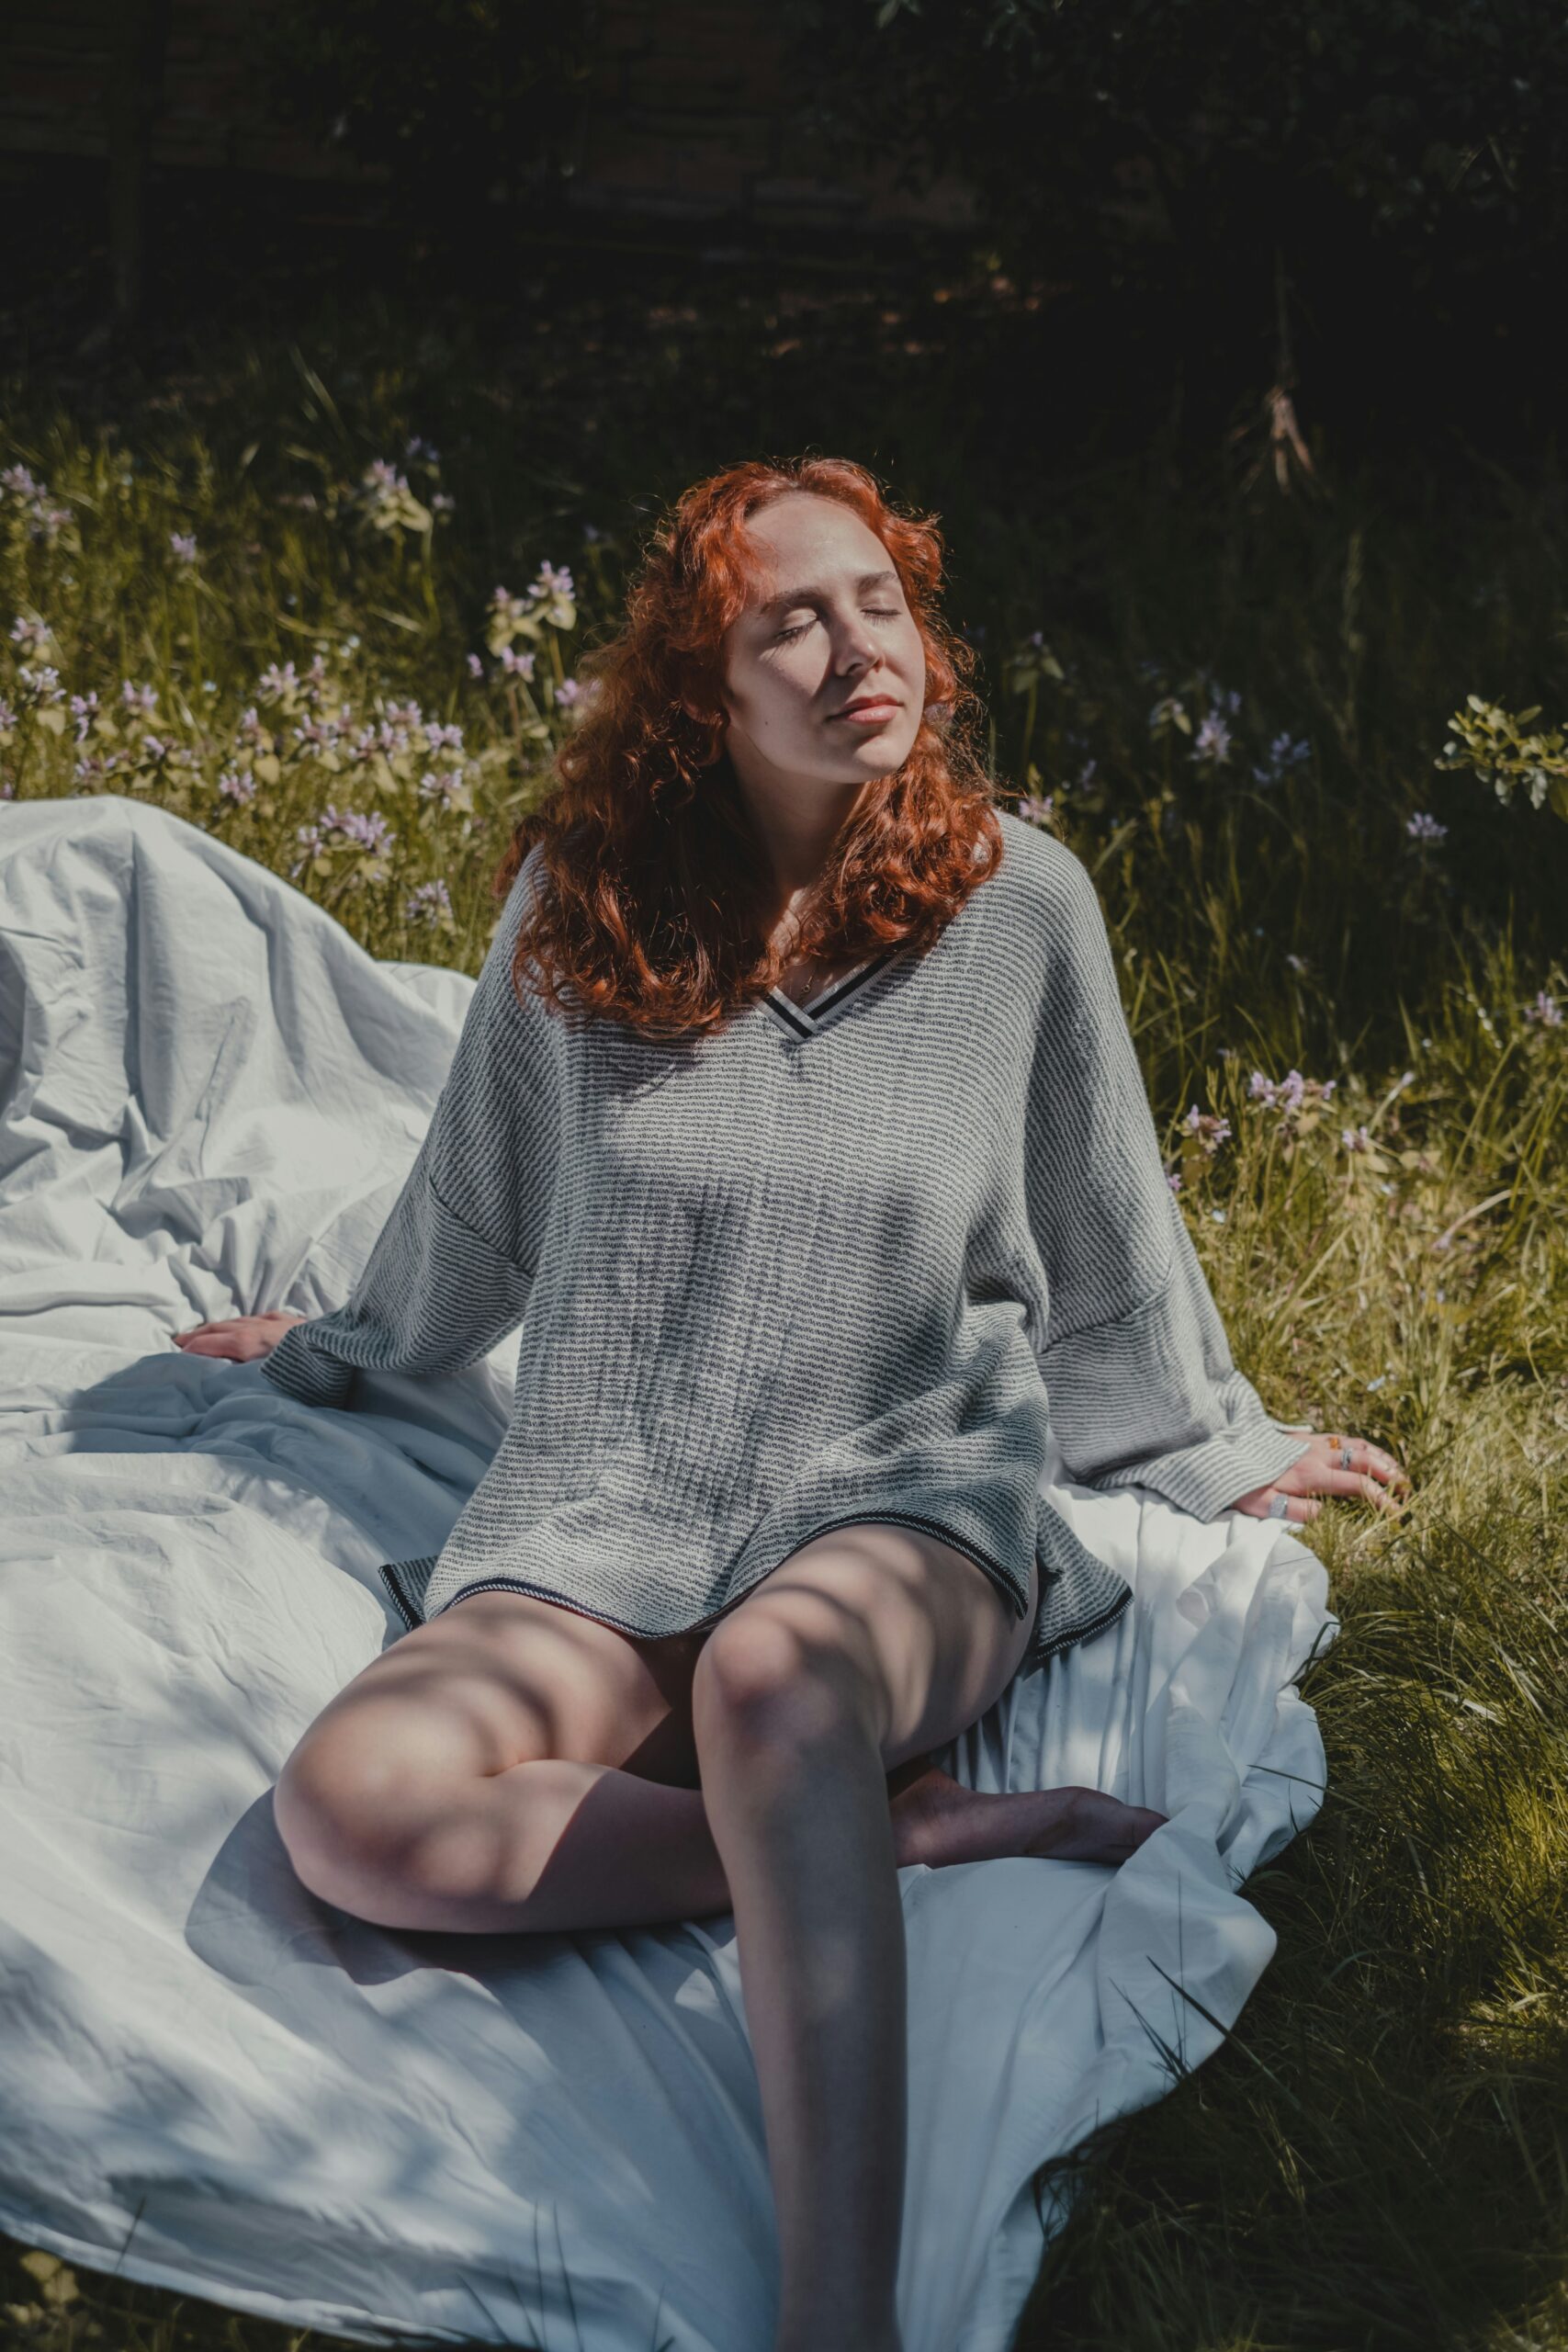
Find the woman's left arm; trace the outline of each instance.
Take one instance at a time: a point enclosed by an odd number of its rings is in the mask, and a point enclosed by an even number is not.
[[[1385,1484],[1408,1480],[1393,1457],[1360,1440],[1320,1434],[1274,1419],[1233,1359],[1227,1337],[1179,1206],[1163,1169],[1149,1099],[1120,995],[1104,916],[1089,870],[1058,842],[1053,895],[1054,961],[1031,1074],[1025,1143],[1025,1184],[1030,1220],[1046,1275],[1049,1316],[1039,1358],[1048,1391],[1052,1424],[1071,1475],[1104,1488],[1145,1484],[1203,1521],[1231,1510],[1304,1522],[1318,1514],[1317,1494],[1359,1495],[1385,1503]]]

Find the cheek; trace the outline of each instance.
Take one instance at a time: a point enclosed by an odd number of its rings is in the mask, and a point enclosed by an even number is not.
[[[814,722],[818,682],[815,674],[807,674],[805,662],[780,664],[760,680],[754,691],[752,711],[761,727],[793,734],[810,728]]]

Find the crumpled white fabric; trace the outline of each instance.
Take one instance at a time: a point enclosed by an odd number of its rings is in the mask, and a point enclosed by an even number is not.
[[[373,1575],[378,1560],[438,1547],[502,1433],[517,1340],[455,1380],[373,1379],[351,1412],[297,1407],[247,1366],[182,1355],[169,1335],[198,1320],[276,1306],[319,1313],[344,1296],[406,1172],[434,1102],[472,983],[434,967],[378,964],[291,886],[181,820],[109,795],[0,807],[0,1441],[7,1509],[0,1533],[0,2226],[73,2262],[368,2342],[481,2340],[609,2352],[766,2352],[777,2286],[773,2202],[731,1921],[520,1939],[385,1933],[317,1902],[296,1881],[273,1825],[270,1792],[288,1752],[329,1698],[400,1630]],[[1065,1479],[1054,1460],[1042,1491],[1135,1589],[1117,1625],[1020,1680],[939,1760],[980,1790],[1091,1782],[1171,1816],[1122,1869],[1021,1859],[899,1873],[909,1967],[909,2149],[899,2305],[908,2352],[998,2352],[1010,2342],[1062,2201],[1031,2194],[1034,2171],[1213,2052],[1272,1955],[1274,1935],[1238,1887],[1316,1813],[1325,1771],[1315,1720],[1291,1679],[1335,1628],[1319,1561],[1287,1528],[1235,1513],[1201,1524],[1145,1488],[1103,1493]]]

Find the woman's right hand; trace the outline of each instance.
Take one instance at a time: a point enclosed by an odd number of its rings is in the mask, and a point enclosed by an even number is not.
[[[174,1335],[175,1344],[186,1352],[246,1362],[267,1356],[292,1325],[310,1318],[299,1314],[276,1311],[256,1316],[242,1317],[205,1323]]]

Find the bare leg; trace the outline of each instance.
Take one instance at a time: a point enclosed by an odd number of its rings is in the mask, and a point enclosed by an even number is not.
[[[728,1913],[733,1908],[726,1869],[714,1841],[703,1791],[669,1786],[615,1768],[554,1758],[525,1761],[491,1776],[464,1778],[431,1793],[416,1826],[378,1848],[367,1839],[355,1852],[324,1835],[307,1774],[275,1791],[275,1815],[299,1876],[311,1892],[362,1918],[392,1928],[469,1932],[547,1932],[673,1923]],[[937,1861],[943,1835],[931,1817],[931,1777],[922,1758],[886,1778],[877,1765],[876,1792],[895,1864]]]
[[[898,2352],[895,2291],[904,2193],[907,2116],[907,1965],[896,1849],[878,1747],[868,1727],[851,1717],[800,1731],[706,1700],[699,1686],[694,1710],[710,1824],[729,1874],[748,2026],[756,2059],[778,2222],[782,2285],[774,2352]]]
[[[784,2273],[776,2352],[897,2352],[894,2296],[904,2176],[906,1987],[897,1867],[1036,1853],[1119,1863],[1162,1818],[1081,1788],[981,1797],[931,1769],[921,1750],[978,1715],[1016,1668],[1025,1626],[976,1603],[979,1570],[960,1553],[897,1530],[870,1529],[852,1539],[834,1532],[783,1563],[704,1647],[642,1645],[525,1595],[479,1595],[395,1645],[323,1712],[288,1760],[274,1796],[278,1830],[304,1884],[352,1914],[391,1928],[507,1933],[653,1925],[733,1912],[777,2199]]]
[[[733,1911],[727,1870],[713,1838],[705,1792],[660,1783],[614,1767],[542,1758],[432,1791],[418,1827],[379,1850],[367,1838],[356,1852],[323,1836],[306,1775],[275,1791],[275,1815],[298,1873],[310,1892],[364,1919],[395,1929],[464,1932],[546,1932],[671,1924]],[[968,1791],[919,1758],[887,1776],[881,1786],[896,1868],[1031,1854],[1118,1863],[1162,1817],[1077,1788],[993,1796]]]

